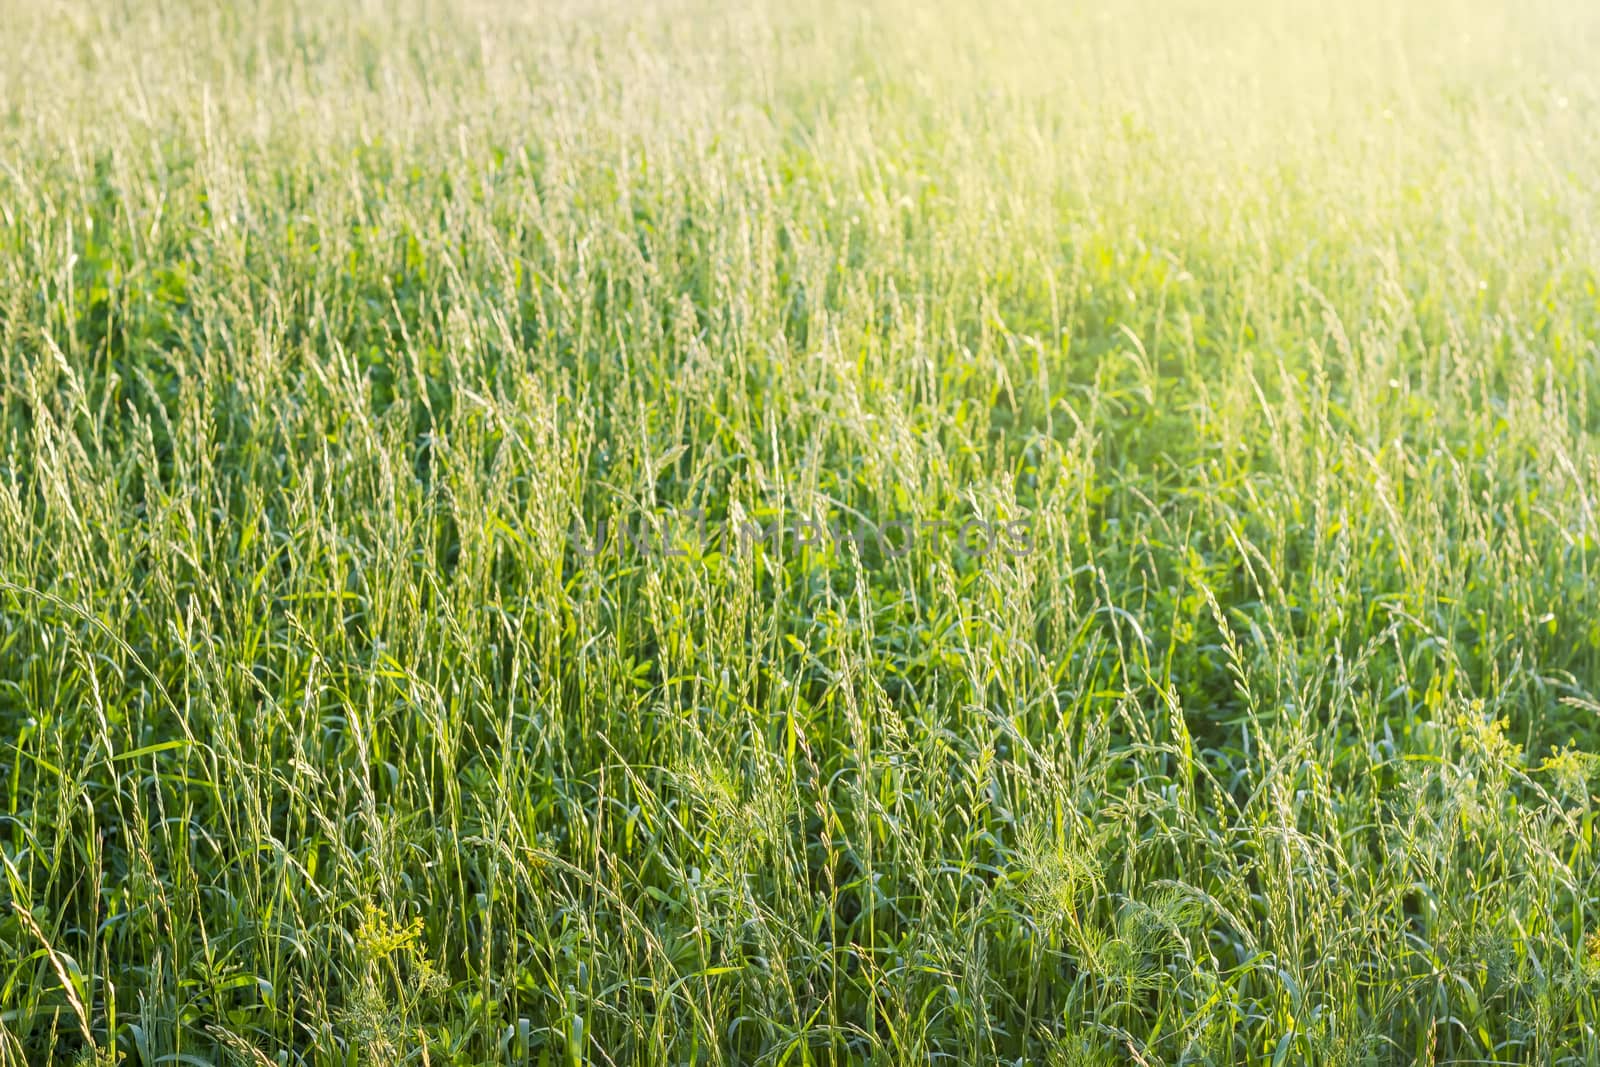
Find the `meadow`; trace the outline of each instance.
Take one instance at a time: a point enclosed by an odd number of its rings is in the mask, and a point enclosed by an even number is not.
[[[759,1065],[1600,1063],[1600,884],[1595,835],[1600,727],[1600,7],[1582,0],[1217,0],[748,0],[351,0],[0,0],[0,1065]]]

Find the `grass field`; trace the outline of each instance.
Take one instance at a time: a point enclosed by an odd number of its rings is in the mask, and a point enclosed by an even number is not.
[[[1600,7],[1583,0],[1379,2],[654,0],[626,3],[0,0],[0,1063],[91,1065],[1600,1063],[1600,520]]]

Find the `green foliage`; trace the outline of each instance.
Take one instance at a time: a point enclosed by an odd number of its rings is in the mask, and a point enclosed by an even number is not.
[[[1600,12],[1575,0],[1503,5],[1040,3],[513,4],[509,2],[0,4],[0,770],[0,1062],[89,1064],[1580,1063],[1600,1061],[1600,920],[1592,791],[1600,754],[1600,528],[1600,90],[1590,74]],[[1030,552],[970,551],[951,534],[883,547],[685,540],[682,553],[576,550],[600,529],[698,511],[708,524],[1027,522]]]

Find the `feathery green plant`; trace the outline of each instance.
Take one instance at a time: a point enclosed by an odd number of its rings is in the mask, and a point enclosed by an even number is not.
[[[1600,583],[1595,580],[1600,432],[1600,10],[1576,0],[1391,4],[1074,2],[513,4],[498,0],[0,3],[0,835],[0,1064],[1592,1063],[1600,1059],[1600,918],[1591,794],[1600,744]],[[688,538],[668,551],[583,550],[602,528],[691,513],[764,531],[750,546]],[[950,532],[883,544],[763,536],[809,518],[865,529],[950,522]],[[952,532],[972,521],[1026,523],[1029,551],[976,551]]]

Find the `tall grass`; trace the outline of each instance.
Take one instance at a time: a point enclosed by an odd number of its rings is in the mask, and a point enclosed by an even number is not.
[[[1600,748],[1600,359],[1600,9],[1577,0],[1290,3],[582,3],[0,0],[0,1031],[0,1062],[170,1064],[1583,1063],[1600,1061],[1600,918],[1592,793]],[[1025,521],[1032,551],[979,553],[941,536],[907,545],[685,539],[674,556],[597,533],[695,510],[711,523]]]

